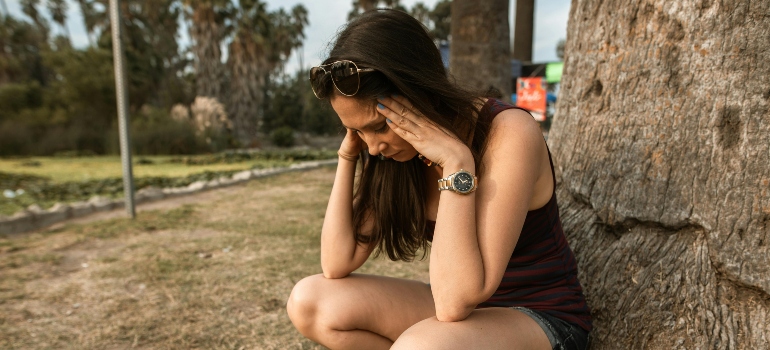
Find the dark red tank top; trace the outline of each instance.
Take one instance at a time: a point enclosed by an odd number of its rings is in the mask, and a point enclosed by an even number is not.
[[[549,150],[549,159],[554,180],[554,191],[549,201],[545,206],[528,212],[518,241],[510,258],[501,282],[495,293],[487,300],[478,305],[477,308],[519,306],[541,311],[590,331],[592,327],[591,316],[577,276],[577,263],[564,235],[561,224],[555,191],[556,186],[552,160]],[[482,110],[484,116],[491,120],[498,114],[506,109],[518,108],[490,98]],[[431,241],[435,228],[435,222],[429,221],[426,226]]]

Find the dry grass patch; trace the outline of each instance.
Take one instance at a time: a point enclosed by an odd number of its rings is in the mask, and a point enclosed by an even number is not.
[[[327,168],[303,173],[293,173],[251,182],[240,187],[208,192],[208,202],[183,205],[173,209],[141,212],[137,220],[115,219],[87,224],[67,225],[61,228],[14,238],[0,238],[0,349],[70,348],[75,349],[190,349],[316,349],[318,345],[304,338],[294,330],[285,312],[285,304],[292,287],[300,278],[320,272],[319,233],[335,170]],[[380,258],[366,263],[361,272],[427,280],[427,262],[393,263]]]

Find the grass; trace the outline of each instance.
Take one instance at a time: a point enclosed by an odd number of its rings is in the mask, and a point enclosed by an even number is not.
[[[30,175],[49,178],[52,182],[57,183],[96,180],[123,177],[120,156],[95,156],[93,157],[42,157],[20,158],[0,158],[0,172]],[[233,162],[219,162],[208,164],[192,164],[188,162],[181,162],[182,159],[194,159],[204,157],[152,156],[134,156],[133,161],[133,172],[135,177],[183,177],[204,172],[218,172],[250,169],[256,167],[263,168],[273,166],[285,166],[294,162],[290,160],[275,160],[255,159]]]
[[[10,238],[0,238],[0,349],[102,349],[107,348],[174,349],[204,348],[209,349],[315,349],[321,347],[303,337],[294,330],[285,312],[285,303],[294,284],[303,277],[320,272],[319,233],[335,170],[325,168],[303,173],[291,173],[205,193],[206,200],[156,211],[140,212],[136,220],[117,219],[87,224],[70,224],[62,228]],[[412,263],[395,263],[380,258],[365,263],[360,272],[427,280],[427,261]]]
[[[65,203],[87,200],[91,197],[97,195],[110,198],[119,198],[123,196],[122,171],[120,157],[103,157],[64,157],[0,159],[0,193],[0,215],[9,216],[35,203],[45,210],[58,202]],[[224,176],[229,176],[238,171],[258,168],[285,167],[302,160],[313,160],[335,158],[336,152],[327,150],[296,150],[253,151],[249,153],[222,153],[193,156],[143,156],[134,158],[133,171],[137,190],[147,186],[164,187],[182,187],[199,180],[207,181]]]

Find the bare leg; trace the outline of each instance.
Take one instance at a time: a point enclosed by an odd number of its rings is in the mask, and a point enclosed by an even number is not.
[[[545,333],[537,323],[527,315],[517,310],[506,308],[491,308],[475,310],[465,320],[458,322],[440,322],[434,316],[418,323],[406,330],[391,348],[395,350],[408,349],[512,349],[547,350],[552,348]]]
[[[343,279],[327,279],[321,275],[310,276],[297,283],[292,292],[287,305],[287,310],[294,325],[306,337],[332,349],[388,349],[401,333],[419,321],[435,316],[435,309],[430,289],[426,284],[415,281],[379,276],[353,274]]]

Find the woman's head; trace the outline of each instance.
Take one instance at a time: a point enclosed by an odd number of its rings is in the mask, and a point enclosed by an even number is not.
[[[360,68],[368,71],[360,73],[361,82],[360,87],[354,98],[374,101],[378,95],[388,95],[396,93],[402,93],[413,99],[425,99],[428,92],[447,82],[446,72],[438,49],[422,24],[404,12],[393,10],[376,10],[365,13],[348,24],[338,35],[323,65],[342,60],[348,60],[353,62]],[[325,91],[339,93],[335,90],[330,88]],[[330,79],[326,79],[328,86],[331,87]]]
[[[480,169],[480,157],[488,125],[476,118],[479,112],[477,96],[453,84],[449,79],[438,49],[423,25],[407,14],[396,10],[374,10],[366,13],[349,23],[339,34],[322,66],[325,70],[313,84],[319,98],[327,98],[345,126],[358,132],[368,147],[361,152],[362,170],[355,196],[353,217],[357,241],[374,242],[378,247],[377,253],[385,251],[390,259],[411,260],[419,249],[428,247],[425,229],[425,195],[428,190],[424,164],[415,157],[417,151],[407,142],[393,132],[377,109],[377,97],[399,94],[409,99],[413,106],[426,117],[464,140],[473,140],[468,145]],[[354,81],[346,80],[341,92],[334,86],[333,76],[361,80],[356,92]],[[370,218],[374,220],[371,232],[359,232],[364,222]],[[393,157],[397,162],[370,156],[380,154]],[[340,70],[340,61],[351,61],[356,65],[342,64],[347,70]],[[338,71],[333,72],[336,63]]]
[[[438,49],[423,25],[406,13],[395,10],[376,10],[365,13],[347,25],[338,35],[330,51],[329,56],[322,64],[323,71],[330,74],[320,74],[314,86],[319,97],[329,99],[345,126],[352,126],[345,117],[352,117],[351,113],[341,114],[336,100],[356,99],[362,108],[359,114],[361,120],[379,116],[384,127],[385,118],[376,113],[377,97],[400,94],[408,98],[417,109],[428,118],[449,129],[455,131],[462,137],[461,133],[468,133],[473,120],[471,95],[450,83]],[[332,76],[340,78],[339,72],[348,77],[335,83]],[[378,149],[365,139],[370,149],[370,154]],[[396,160],[411,159],[399,156]],[[415,150],[410,156],[417,155]]]
[[[415,157],[417,153],[415,149],[388,126],[385,117],[379,113],[370,101],[357,99],[337,94],[330,98],[331,104],[338,115],[344,127],[356,132],[366,145],[366,150],[371,155],[381,155],[399,162],[405,162]]]

